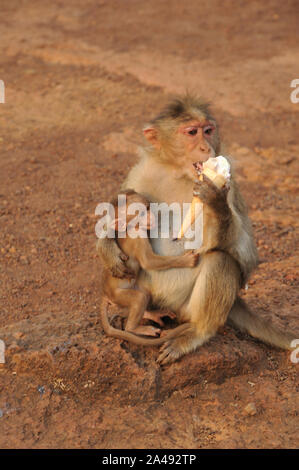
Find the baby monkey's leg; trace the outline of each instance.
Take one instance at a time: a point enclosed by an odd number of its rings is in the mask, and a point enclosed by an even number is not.
[[[150,336],[159,336],[161,330],[152,326],[148,325],[147,326],[141,325],[141,321],[143,317],[144,313],[149,302],[150,296],[148,292],[140,290],[134,289],[120,289],[118,288],[114,294],[114,299],[118,305],[125,307],[129,309],[125,330],[136,334]]]
[[[167,317],[173,320],[177,318],[175,313],[168,310],[162,310],[150,311],[146,310],[143,316],[143,319],[147,319],[152,321],[158,324],[162,327],[165,326],[165,325],[162,319],[165,317]]]

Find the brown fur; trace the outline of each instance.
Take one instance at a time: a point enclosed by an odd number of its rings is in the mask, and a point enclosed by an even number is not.
[[[290,347],[291,335],[277,332],[273,326],[266,325],[242,303],[238,297],[239,288],[246,283],[252,271],[257,265],[258,259],[246,207],[235,180],[233,170],[229,191],[220,191],[206,179],[194,185],[194,176],[192,164],[196,161],[205,161],[209,158],[218,155],[220,151],[220,141],[216,122],[211,115],[208,105],[200,100],[188,96],[173,102],[155,119],[144,128],[144,134],[150,145],[140,150],[140,161],[132,168],[122,188],[130,187],[151,201],[168,203],[177,202],[191,202],[194,190],[204,202],[204,237],[200,265],[193,270],[175,269],[160,272],[141,270],[138,276],[138,285],[150,293],[154,303],[163,308],[169,308],[176,312],[179,322],[188,325],[179,337],[170,339],[163,345],[158,361],[162,363],[170,362],[200,346],[217,332],[218,328],[224,324],[228,318],[234,325],[271,344],[285,348]],[[179,254],[183,252],[183,247],[170,240],[166,243],[160,239],[151,240],[154,251],[164,255]],[[114,258],[115,246],[106,257]],[[189,128],[196,128],[196,135],[190,135]],[[211,135],[206,131],[207,126],[214,127]],[[112,268],[119,264],[117,257],[115,262],[109,264]]]
[[[107,316],[107,309],[101,308],[102,323],[105,331],[108,335],[132,341],[137,344],[148,345],[159,345],[166,341],[169,336],[156,340],[150,340],[136,337],[137,334],[156,336],[161,332],[158,329],[150,326],[145,326],[139,325],[142,319],[150,299],[150,292],[146,289],[141,289],[135,281],[137,279],[126,280],[117,278],[107,269],[105,269],[103,279],[103,293],[113,302],[129,310],[126,326],[126,331],[118,330],[112,327],[109,323]],[[193,267],[197,264],[199,255],[191,252],[189,252],[181,256],[158,256],[153,251],[148,238],[131,238],[128,234],[126,226],[125,232],[126,238],[119,237],[117,198],[110,203],[114,206],[116,218],[111,222],[116,230],[116,235],[118,244],[122,251],[127,257],[126,263],[128,267],[134,273],[135,279],[138,275],[140,268],[151,270],[164,270],[174,268]],[[127,205],[136,202],[148,205],[148,201],[143,197],[131,190],[123,191],[126,196]],[[152,216],[149,209],[144,217],[145,231],[150,228],[151,218]],[[127,224],[135,217],[127,215]],[[175,329],[171,333],[171,337],[175,337]],[[177,333],[181,334],[182,328],[178,328]],[[150,318],[155,318],[153,313]]]

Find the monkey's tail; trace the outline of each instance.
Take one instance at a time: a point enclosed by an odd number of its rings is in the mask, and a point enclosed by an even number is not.
[[[107,299],[103,298],[101,305],[101,311],[100,309],[102,324],[103,328],[106,334],[115,338],[128,341],[138,345],[151,346],[158,346],[163,344],[170,339],[178,336],[183,332],[189,328],[189,323],[182,324],[177,327],[170,330],[168,334],[160,338],[147,338],[136,335],[133,333],[115,328],[109,323],[108,311],[109,307],[109,303]]]
[[[249,333],[252,336],[268,344],[287,350],[292,350],[291,342],[295,339],[295,334],[288,332],[284,332],[279,330],[268,320],[261,318],[256,314],[252,312],[244,301],[238,297],[229,314],[228,320],[228,324],[238,328],[240,331]]]

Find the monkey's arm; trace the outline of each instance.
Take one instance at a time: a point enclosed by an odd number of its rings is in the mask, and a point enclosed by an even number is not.
[[[231,180],[231,191],[233,191],[234,209],[234,214],[227,201],[227,195],[229,190],[228,185],[219,190],[205,175],[203,181],[196,182],[194,189],[194,195],[198,196],[204,204],[203,251],[211,251],[219,249],[228,253],[236,260],[241,271],[242,277],[241,283],[244,287],[251,273],[258,263],[258,258],[256,248],[254,243],[250,221],[247,216],[246,206],[239,192],[234,179]]]
[[[204,205],[203,247],[198,252],[203,255],[206,251],[217,249],[230,251],[229,250],[231,243],[234,239],[234,226],[232,213],[227,201],[228,185],[221,189],[219,189],[213,184],[210,179],[203,174],[203,180],[195,182],[193,193],[195,196],[199,197]]]
[[[227,201],[227,196],[229,189],[228,183],[223,188],[219,189],[213,183],[204,173],[203,175],[203,179],[195,182],[193,190],[193,194],[199,198],[203,204],[208,205],[220,219],[225,220],[231,218],[231,211]]]
[[[120,278],[128,277],[128,278],[136,276],[125,264],[128,259],[128,256],[122,252],[117,243],[115,239],[107,238],[98,239],[96,246],[96,249],[102,260],[106,268],[111,272],[113,276]]]
[[[153,251],[148,239],[140,239],[139,244],[140,242],[139,250],[135,254],[135,256],[143,270],[164,270],[173,268],[194,267],[197,265],[199,257],[199,253],[187,252],[186,254],[178,256],[162,256],[156,255]]]

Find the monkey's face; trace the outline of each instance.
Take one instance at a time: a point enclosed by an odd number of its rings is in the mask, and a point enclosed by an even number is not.
[[[178,129],[178,140],[180,145],[184,152],[184,157],[186,167],[191,168],[189,173],[193,175],[192,164],[195,162],[205,162],[210,158],[215,156],[215,152],[216,144],[215,146],[216,123],[208,120],[193,120],[182,124]]]
[[[219,139],[216,124],[214,120],[201,113],[195,113],[195,115],[184,121],[180,121],[172,118],[165,119],[156,125],[152,125],[144,128],[144,134],[146,138],[158,151],[155,156],[172,165],[179,175],[183,175],[193,180],[194,174],[193,163],[198,162],[205,162],[210,158],[215,156],[219,146]]]
[[[145,230],[149,230],[155,228],[156,223],[154,214],[149,209],[142,211],[139,216],[139,225],[141,229]]]
[[[138,211],[138,219],[137,228],[141,228],[139,229],[146,231],[155,228],[156,222],[154,214],[151,212],[150,208],[150,204],[147,199],[144,198],[138,194],[136,194],[134,198],[131,197],[128,202],[129,203],[136,203],[140,204],[140,207],[135,207]],[[134,219],[135,215],[133,216],[128,216],[128,225],[130,221]]]

